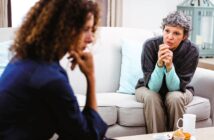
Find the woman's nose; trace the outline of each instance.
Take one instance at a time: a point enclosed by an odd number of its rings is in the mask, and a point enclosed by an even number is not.
[[[169,39],[173,39],[173,34],[171,33],[169,33],[168,36]]]
[[[92,43],[94,39],[94,33],[92,32],[88,32],[87,36],[86,37],[86,42],[88,43]]]

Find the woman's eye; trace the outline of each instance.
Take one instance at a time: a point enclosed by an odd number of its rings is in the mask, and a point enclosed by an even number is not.
[[[173,33],[176,35],[180,35],[181,34],[177,32]]]
[[[166,33],[169,33],[169,30],[165,30]]]
[[[90,29],[87,28],[84,28],[83,31],[86,32]]]

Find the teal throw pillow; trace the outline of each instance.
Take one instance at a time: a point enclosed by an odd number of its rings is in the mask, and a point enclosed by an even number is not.
[[[143,77],[143,73],[141,69],[141,55],[143,47],[143,41],[127,40],[122,40],[122,61],[121,68],[120,83],[119,88],[117,91],[117,92],[130,94],[134,94],[135,92],[135,87],[137,83],[138,79]]]

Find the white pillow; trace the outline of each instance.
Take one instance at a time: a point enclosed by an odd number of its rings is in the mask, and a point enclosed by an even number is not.
[[[120,81],[119,90],[117,90],[117,92],[130,94],[134,94],[135,92],[135,87],[137,83],[138,79],[143,77],[143,73],[141,69],[141,55],[143,47],[143,45],[144,39],[143,41],[139,41],[124,39],[126,40],[122,40],[122,59],[121,70]]]
[[[4,69],[8,63],[10,58],[9,55],[9,48],[12,43],[12,40],[7,41],[1,42],[0,43],[0,77],[1,75],[4,70]]]

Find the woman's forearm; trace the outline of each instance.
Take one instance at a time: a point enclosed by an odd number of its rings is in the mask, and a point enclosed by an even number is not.
[[[96,112],[97,110],[97,103],[96,99],[95,86],[95,78],[93,73],[92,75],[90,75],[86,77],[87,81],[87,87],[86,102],[86,107],[89,107],[95,110]]]

